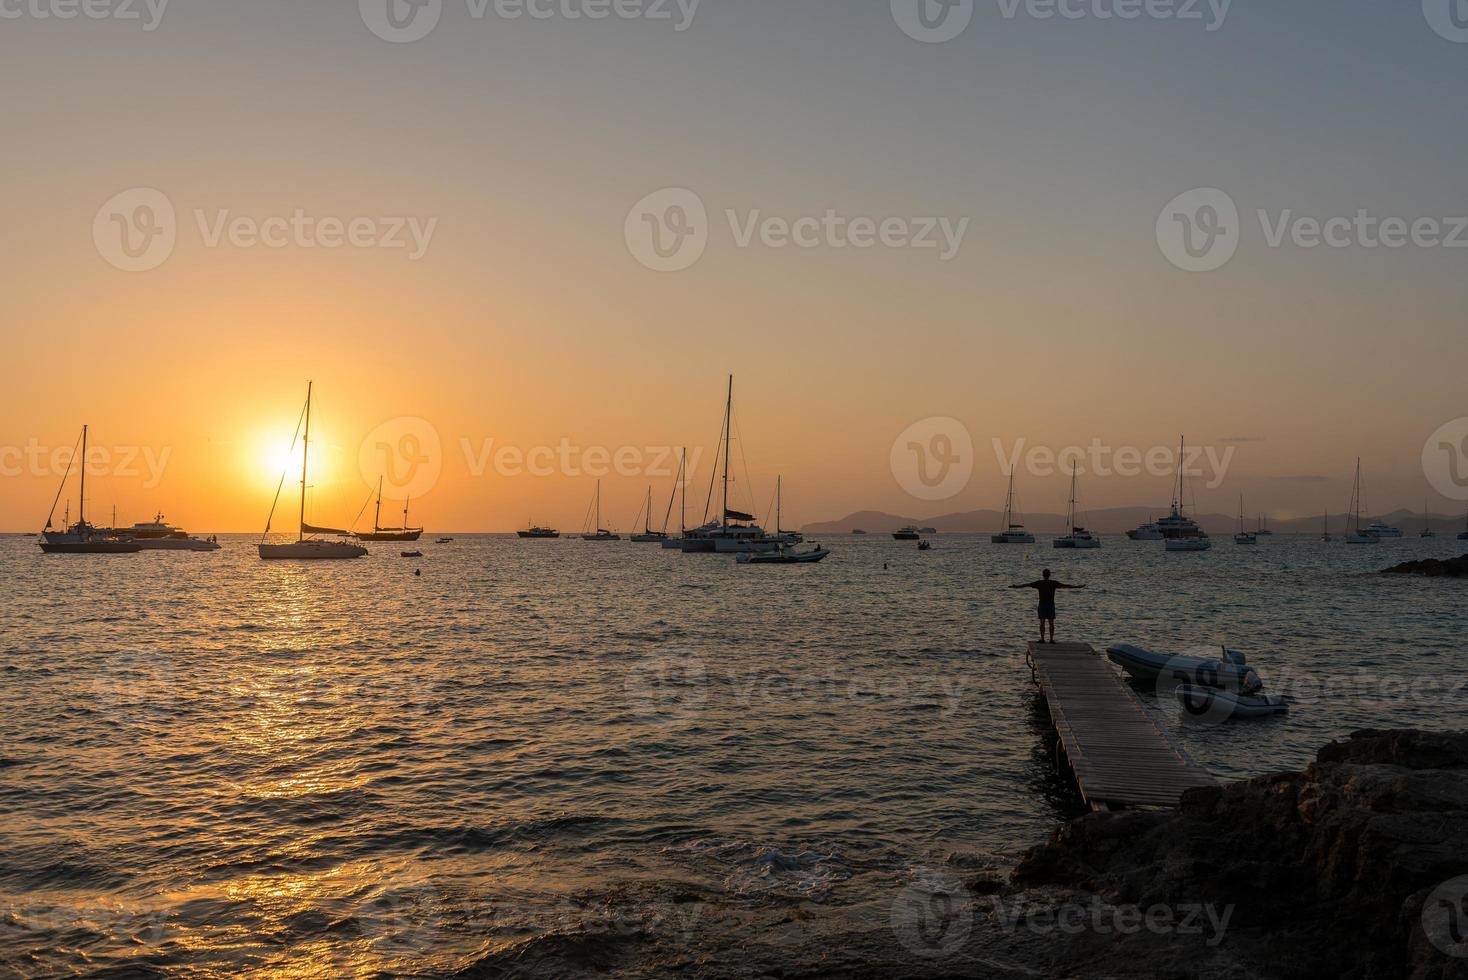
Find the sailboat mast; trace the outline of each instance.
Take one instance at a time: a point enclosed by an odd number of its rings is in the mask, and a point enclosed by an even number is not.
[[[726,402],[724,465],[722,481],[722,488],[723,506],[721,518],[721,524],[726,527],[728,523],[728,484],[730,459],[729,452],[732,424],[732,388],[733,378],[732,373],[729,378]]]
[[[782,502],[782,476],[777,475],[776,525],[777,534],[782,532],[781,508]]]
[[[308,393],[306,408],[303,438],[303,457],[300,504],[300,515],[298,541],[304,540],[304,529],[306,523],[304,519],[306,497],[309,445],[309,431],[312,389],[313,383],[308,381]]]
[[[650,520],[651,510],[651,501],[652,487],[649,485],[646,498],[646,508],[644,520],[644,534],[651,534]]]
[[[85,527],[85,486],[88,426],[84,424],[82,436],[82,451],[80,472],[79,515],[78,527]]]
[[[380,523],[380,511],[382,496],[383,479],[380,475],[379,484],[374,515],[374,531],[381,530]]]
[[[1069,504],[1068,523],[1072,532],[1075,530],[1075,521],[1077,470],[1077,462],[1073,457],[1073,463],[1072,486]]]
[[[686,534],[686,489],[688,476],[686,470],[686,459],[687,451],[685,446],[681,452],[680,469],[680,480],[681,484],[680,499],[680,538]]]
[[[595,515],[596,533],[600,533],[601,527],[599,506],[600,496],[600,480],[598,480],[596,486]]]

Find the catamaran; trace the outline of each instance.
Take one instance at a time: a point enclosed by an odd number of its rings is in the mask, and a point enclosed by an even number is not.
[[[1186,459],[1185,437],[1180,440],[1178,459],[1178,472],[1170,514],[1156,522],[1164,538],[1166,551],[1183,552],[1193,552],[1211,550],[1212,540],[1194,520],[1183,513],[1183,507],[1186,494]]]
[[[582,533],[582,540],[603,542],[608,541],[621,541],[620,535],[601,527],[600,516],[600,489],[601,481],[597,480],[594,502],[595,512],[595,533]]]
[[[1070,530],[1068,534],[1056,538],[1053,543],[1054,548],[1065,549],[1099,549],[1102,541],[1091,532],[1078,524],[1079,514],[1077,506],[1077,463],[1073,458],[1073,467],[1071,493],[1068,507],[1067,526]]]
[[[380,525],[383,480],[380,476],[376,500],[376,508],[374,514],[374,530],[370,532],[358,532],[354,535],[358,540],[367,541],[400,542],[417,541],[423,533],[423,527],[414,528],[408,526],[409,503],[405,498],[404,505],[402,526],[394,528],[385,528]]]
[[[80,436],[81,456],[68,458],[67,468],[38,543],[43,552],[73,554],[122,554],[137,553],[142,547],[130,537],[120,537],[93,526],[85,520],[85,484],[88,426],[84,425]],[[51,530],[55,505],[64,491],[72,460],[80,457],[79,516],[77,524],[69,524],[69,503],[63,521],[63,530],[57,531]]]
[[[1239,503],[1239,519],[1238,530],[1234,536],[1235,543],[1239,545],[1257,545],[1258,541],[1257,532],[1250,532],[1245,530],[1244,525],[1244,512],[1243,497],[1241,493]]]
[[[686,531],[681,540],[681,550],[686,553],[731,553],[775,551],[780,548],[781,542],[758,525],[754,515],[731,509],[729,503],[730,444],[732,439],[732,400],[733,376],[729,375],[720,451],[722,466],[720,477],[722,486],[721,503],[721,517],[698,528]],[[711,484],[710,495],[714,492]]]
[[[916,525],[907,525],[898,529],[892,536],[896,540],[919,540],[920,534]]]
[[[308,390],[303,414],[304,424],[302,431],[302,460],[298,538],[294,543],[268,544],[263,540],[270,532],[275,510],[285,478],[283,473],[258,549],[260,558],[268,560],[318,560],[359,558],[368,554],[367,549],[344,540],[331,541],[307,535],[334,535],[345,539],[350,533],[345,530],[313,526],[306,522],[306,500],[308,485],[309,433],[313,384],[308,381]]]
[[[1356,462],[1356,470],[1351,503],[1350,517],[1351,521],[1345,539],[1348,544],[1376,544],[1380,543],[1380,537],[1369,529],[1363,529],[1361,525],[1362,495],[1361,464],[1359,456]]]
[[[1012,468],[1009,476],[1007,493],[1003,519],[1003,530],[991,536],[991,543],[1000,544],[1032,544],[1036,542],[1035,536],[1026,529],[1022,521],[1016,520],[1014,484],[1014,473]]]

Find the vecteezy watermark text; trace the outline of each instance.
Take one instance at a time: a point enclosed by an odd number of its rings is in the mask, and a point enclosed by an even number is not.
[[[530,476],[543,478],[554,476],[599,478],[612,476],[629,477],[671,478],[678,472],[681,449],[670,446],[581,446],[564,437],[555,445],[539,445],[527,448],[515,445],[495,445],[495,438],[484,438],[477,447],[467,438],[461,438],[460,443],[470,475],[478,479],[491,469],[500,477]],[[689,450],[684,480],[692,480],[703,455],[702,447]]]
[[[690,28],[702,0],[465,0],[466,11],[471,21],[481,21],[491,15],[504,21],[597,21],[610,19],[672,24],[675,32],[682,33]],[[375,36],[392,43],[409,43],[427,37],[437,26],[444,13],[444,0],[359,0],[359,11],[362,21]]]
[[[1208,33],[1216,32],[1224,26],[1234,0],[994,0],[1002,19],[1013,21],[1022,16],[1035,21],[1134,21],[1142,19],[1202,24]],[[926,43],[941,43],[958,37],[968,29],[975,15],[976,0],[891,0],[892,17],[902,31],[915,40]]]
[[[1351,215],[1324,216],[1300,214],[1290,207],[1276,211],[1256,209],[1264,243],[1268,248],[1391,250],[1414,248],[1426,250],[1468,248],[1468,216],[1383,216],[1361,207]],[[1244,224],[1233,197],[1218,188],[1199,188],[1177,196],[1159,214],[1156,225],[1157,242],[1164,256],[1175,266],[1189,272],[1210,272],[1224,267],[1234,256],[1243,241]]]
[[[831,207],[818,214],[772,215],[759,208],[744,210],[729,208],[722,212],[732,241],[736,248],[866,250],[877,248],[935,252],[940,261],[952,261],[960,252],[970,224],[969,217],[901,216],[877,217],[847,214]],[[624,224],[624,237],[629,251],[638,262],[655,271],[670,272],[688,269],[702,257],[714,232],[703,198],[687,188],[664,188],[643,198],[630,210]]]
[[[86,455],[86,473],[95,477],[127,479],[142,479],[143,489],[153,489],[160,485],[172,453],[172,447],[132,446],[93,446],[88,447]],[[71,446],[54,447],[41,444],[38,439],[32,438],[23,445],[0,446],[0,477],[14,478],[23,476],[60,479],[69,472],[76,473],[81,464],[77,450]]]
[[[228,208],[195,208],[191,212],[200,243],[207,248],[232,247],[236,248],[369,249],[404,252],[412,262],[425,256],[438,226],[438,218],[388,215],[341,216],[316,214],[298,206],[288,213],[263,216],[239,214]],[[114,267],[130,272],[147,271],[162,265],[173,253],[180,231],[179,217],[171,199],[158,189],[138,187],[119,192],[103,204],[94,217],[91,236],[98,253]]]
[[[29,19],[38,20],[73,20],[79,17],[88,20],[140,21],[143,32],[152,32],[159,26],[170,0],[0,0],[0,19],[11,20]]]
[[[1221,452],[1214,446],[1189,446],[1180,462],[1175,448],[1164,446],[1147,447],[1106,445],[1100,438],[1093,438],[1089,444],[1055,448],[1042,445],[1030,445],[1022,437],[1006,448],[1003,440],[994,437],[992,445],[995,456],[1003,472],[1020,471],[1039,478],[1071,473],[1073,464],[1077,474],[1103,477],[1176,476],[1180,465],[1185,476],[1205,479],[1207,489],[1215,489],[1223,483],[1237,450],[1236,446],[1228,446]]]

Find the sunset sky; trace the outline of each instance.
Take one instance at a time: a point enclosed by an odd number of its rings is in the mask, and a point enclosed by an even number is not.
[[[25,0],[0,21],[6,234],[0,237],[8,376],[0,395],[0,528],[35,531],[44,521],[60,476],[27,456],[71,446],[84,421],[107,456],[88,483],[91,516],[131,523],[160,511],[198,533],[262,528],[309,379],[317,391],[314,521],[349,523],[370,495],[376,441],[431,431],[439,444],[411,517],[437,530],[508,530],[532,520],[579,529],[595,483],[584,468],[542,476],[497,472],[495,448],[630,447],[659,469],[604,481],[604,523],[626,531],[650,482],[660,523],[674,467],[659,447],[698,447],[705,489],[730,372],[747,474],[738,473],[741,501],[763,511],[783,473],[788,527],[868,508],[921,516],[1000,506],[1004,479],[990,442],[1151,448],[1189,441],[1235,454],[1223,484],[1197,488],[1199,509],[1232,513],[1239,495],[1277,517],[1345,510],[1356,456],[1364,457],[1370,510],[1463,511],[1423,476],[1422,446],[1439,427],[1466,414],[1468,247],[1273,247],[1257,214],[1450,220],[1466,214],[1468,45],[1441,36],[1419,2],[1235,2],[1220,27],[1173,19],[1039,18],[980,1],[964,34],[939,44],[909,38],[887,2],[703,0],[692,19],[566,18],[589,0],[557,0],[552,17],[512,19],[447,0],[431,34],[403,44],[373,34],[364,3],[174,2],[157,18],[138,0],[139,19],[40,16],[55,0]],[[738,238],[751,213],[790,221],[831,211],[848,219],[968,222],[960,249],[798,247]],[[1183,272],[1159,249],[1158,220],[1168,202],[1197,187],[1225,190],[1242,215],[1238,254],[1217,271]],[[903,489],[888,460],[899,432],[935,416],[960,419],[976,443],[973,478],[948,500],[918,500]],[[681,272],[648,269],[625,234],[633,205],[664,188],[688,188],[707,207],[707,251]],[[175,247],[155,268],[127,272],[108,242],[105,203],[138,187],[159,191],[174,211]],[[366,219],[377,242],[398,224],[406,247],[322,246],[291,230],[278,248],[223,229],[231,219],[289,219],[299,211],[312,221]],[[1165,504],[1167,477],[1082,477],[1088,507]],[[1022,475],[1029,510],[1064,511],[1067,479]],[[427,237],[416,258],[407,220]]]

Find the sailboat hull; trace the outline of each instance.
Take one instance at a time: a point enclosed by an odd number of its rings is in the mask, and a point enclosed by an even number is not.
[[[44,553],[69,554],[129,554],[141,551],[141,547],[136,541],[108,540],[64,540],[52,541],[44,540],[38,543]]]
[[[354,535],[358,540],[380,542],[411,542],[419,540],[423,532],[423,528],[403,530],[380,530],[372,532],[361,532]]]
[[[636,543],[644,543],[661,542],[667,540],[667,535],[655,532],[633,534],[629,540]]]
[[[305,540],[286,544],[263,544],[258,545],[260,558],[268,560],[330,560],[360,558],[368,554],[367,549],[347,542]]]

